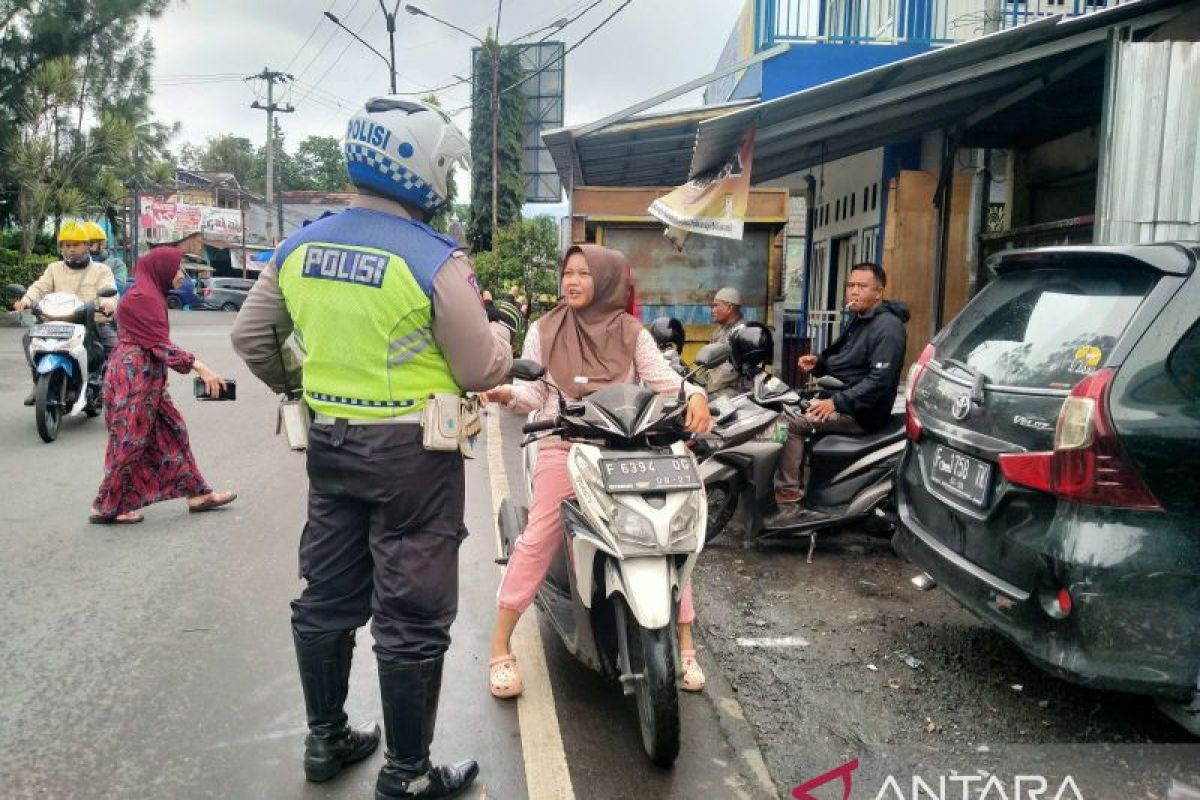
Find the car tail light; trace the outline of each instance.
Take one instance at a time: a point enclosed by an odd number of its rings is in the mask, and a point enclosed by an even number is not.
[[[917,361],[910,369],[907,380],[905,403],[906,415],[906,431],[909,438],[915,442],[920,441],[923,431],[923,427],[916,412],[914,401],[916,387],[925,370],[927,365],[936,355],[936,350],[932,344],[927,344],[920,355]]]
[[[1086,504],[1145,510],[1162,510],[1161,505],[1145,483],[1125,451],[1113,427],[1108,408],[1108,393],[1115,374],[1112,369],[1103,369],[1086,378],[1074,387],[1059,413],[1053,451],[1000,455],[1001,472],[1011,482],[1051,493],[1063,499]]]

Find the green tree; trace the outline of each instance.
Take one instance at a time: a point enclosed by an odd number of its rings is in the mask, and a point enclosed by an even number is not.
[[[18,208],[19,180],[16,171],[37,162],[34,138],[49,136],[50,160],[41,162],[47,176],[59,158],[77,166],[67,171],[72,180],[89,180],[93,173],[103,171],[96,152],[90,152],[85,165],[78,158],[90,146],[84,124],[89,108],[95,119],[118,119],[104,103],[149,93],[146,68],[153,58],[153,47],[146,38],[137,38],[137,27],[149,16],[159,15],[169,0],[105,0],[91,3],[80,0],[0,0],[0,152],[6,157],[0,158],[0,225],[22,214]],[[33,132],[39,127],[37,117],[45,117],[44,68],[60,59],[66,59],[75,73],[70,94],[56,98],[52,132]],[[82,195],[99,197],[108,193],[84,188]],[[97,186],[111,188],[111,180],[96,180]],[[25,148],[18,160],[18,148]],[[120,157],[115,151],[109,157]]]
[[[498,230],[495,250],[476,253],[473,257],[478,282],[481,287],[500,295],[515,285],[528,298],[541,294],[557,295],[558,236],[556,223],[551,217],[543,215],[527,219],[520,219]]]
[[[71,129],[68,111],[78,92],[80,77],[71,59],[66,57],[43,63],[37,70],[21,111],[25,123],[18,129],[8,149],[9,173],[17,188],[17,214],[22,230],[21,263],[25,264],[32,250],[35,239],[48,216],[60,217],[102,210],[120,201],[124,191],[120,181],[104,169],[131,144],[132,131],[125,121],[106,113],[99,124],[86,132]]]
[[[225,134],[207,139],[205,145],[198,150],[195,167],[203,171],[232,173],[243,187],[249,187],[253,180],[259,176],[256,151],[252,143],[248,138]]]
[[[327,136],[309,136],[298,145],[294,159],[297,181],[300,185],[293,188],[315,191],[340,191],[345,189],[348,184],[348,178],[342,146],[337,137]]]
[[[518,87],[504,91],[523,77],[518,48],[502,46],[489,34],[474,66],[471,134],[472,174],[471,217],[468,230],[471,243],[476,252],[492,249],[491,211],[492,201],[492,118],[493,62],[496,66],[499,110],[496,143],[498,156],[497,223],[500,228],[519,220],[524,197],[524,183],[522,169],[523,145],[527,114],[525,97]]]

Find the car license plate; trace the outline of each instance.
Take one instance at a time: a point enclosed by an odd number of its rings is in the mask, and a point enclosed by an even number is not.
[[[967,501],[981,508],[987,505],[992,467],[989,463],[966,455],[945,445],[938,445],[933,448],[933,459],[930,471],[930,481],[953,496]]]
[[[74,333],[74,325],[69,325],[39,324],[32,327],[30,333],[31,337],[36,338],[44,338],[69,339]]]
[[[599,460],[605,489],[611,493],[624,493],[691,490],[702,488],[693,458],[684,456],[651,456]]]

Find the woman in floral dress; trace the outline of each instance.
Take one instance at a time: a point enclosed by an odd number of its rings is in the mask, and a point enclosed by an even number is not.
[[[90,521],[99,524],[134,524],[144,519],[137,509],[167,499],[186,498],[191,512],[207,511],[228,504],[237,497],[233,492],[214,492],[201,475],[190,448],[186,425],[167,392],[168,368],[184,374],[195,370],[214,399],[220,392],[223,380],[207,366],[170,341],[166,298],[169,290],[182,282],[184,274],[180,267],[184,251],[170,247],[156,248],[138,261],[135,274],[136,282],[118,305],[119,344],[108,360],[103,397],[109,439],[105,459],[105,475],[91,510]]]

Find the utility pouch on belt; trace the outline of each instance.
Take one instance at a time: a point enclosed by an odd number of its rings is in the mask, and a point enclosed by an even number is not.
[[[478,399],[468,399],[452,394],[431,394],[422,413],[423,446],[426,450],[446,452],[459,451],[466,457],[473,459],[476,439],[481,429]]]
[[[422,412],[421,422],[423,447],[427,450],[446,452],[460,449],[461,422],[460,422],[462,398],[455,394],[431,394]]]
[[[309,438],[309,430],[311,422],[311,415],[308,407],[303,399],[301,390],[295,389],[287,393],[280,401],[278,412],[276,434],[285,433],[290,449],[299,451],[306,450]],[[276,326],[272,325],[272,330],[276,345],[282,374],[288,374],[282,346]]]
[[[290,450],[303,450],[307,449],[311,416],[306,403],[301,399],[282,399],[279,404],[276,435],[282,431],[286,436]]]

